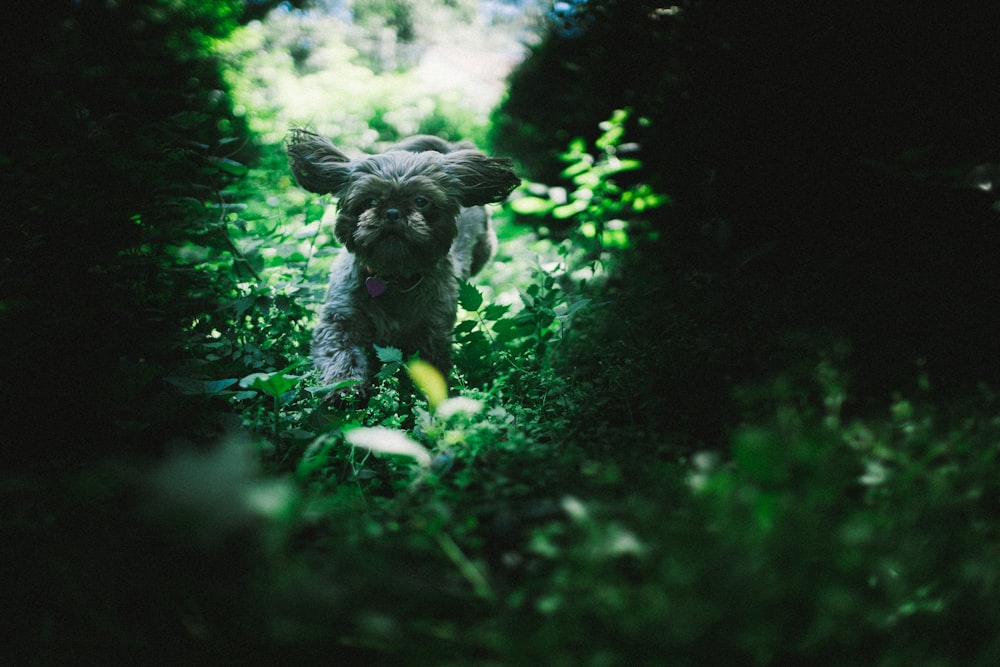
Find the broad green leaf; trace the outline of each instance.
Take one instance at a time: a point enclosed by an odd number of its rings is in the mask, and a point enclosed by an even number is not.
[[[459,281],[459,303],[464,310],[474,312],[478,310],[482,305],[484,298],[479,289],[467,281]]]
[[[247,296],[235,300],[225,305],[226,308],[232,308],[235,312],[236,317],[242,317],[256,302],[256,298],[252,296]]]
[[[325,385],[317,387],[307,387],[306,391],[313,395],[320,394],[325,394],[334,391],[358,385],[363,383],[363,381],[356,379],[347,379],[331,385]]]
[[[503,344],[528,335],[534,331],[534,323],[527,319],[518,321],[513,319],[504,319],[495,323],[494,328],[495,337],[498,344]]]
[[[484,309],[482,317],[488,321],[497,321],[510,310],[510,306],[507,304],[491,304]]]
[[[234,384],[238,382],[238,378],[228,378],[223,380],[209,381],[204,383],[204,388],[206,393],[217,393],[222,391]]]
[[[624,128],[619,125],[610,126],[604,134],[595,141],[595,146],[602,150],[618,144],[624,134]]]
[[[473,320],[465,320],[457,324],[453,331],[456,336],[460,336],[469,333],[475,329],[477,325],[477,322]]]
[[[176,376],[165,377],[164,380],[178,389],[183,393],[189,395],[194,395],[215,394],[223,391],[238,381],[235,377],[221,380],[209,381],[205,381],[192,378]]]
[[[262,391],[272,396],[279,397],[298,383],[301,377],[288,375],[288,373],[304,363],[306,359],[301,359],[284,369],[271,373],[255,373],[242,378],[239,383],[241,387]]]
[[[270,382],[273,374],[260,372],[248,375],[241,378],[239,383],[241,387],[263,391],[267,393],[272,393],[272,386]]]
[[[461,340],[461,350],[463,354],[467,353],[479,357],[485,356],[491,349],[491,347],[485,333],[480,330],[474,330],[467,333]]]

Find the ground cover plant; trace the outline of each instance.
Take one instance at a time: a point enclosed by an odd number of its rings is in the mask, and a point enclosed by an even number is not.
[[[994,665],[1000,657],[1000,522],[1000,400],[987,374],[943,373],[939,339],[914,354],[906,337],[878,340],[870,304],[842,319],[818,316],[859,300],[849,269],[812,248],[795,262],[769,235],[788,221],[738,237],[738,215],[713,200],[743,197],[730,172],[704,189],[676,177],[662,146],[717,145],[707,129],[667,141],[678,122],[640,89],[598,95],[577,80],[582,130],[569,136],[535,130],[515,87],[554,49],[597,68],[589,39],[621,20],[634,32],[637,51],[671,38],[681,54],[744,48],[727,28],[735,18],[710,4],[555,3],[541,41],[494,118],[494,140],[522,164],[526,183],[495,215],[502,241],[497,261],[460,291],[454,374],[448,378],[392,348],[376,349],[382,369],[370,404],[335,410],[307,360],[308,340],[336,246],[330,232],[334,201],[295,188],[283,156],[282,137],[295,124],[309,125],[361,150],[375,150],[414,130],[489,143],[487,106],[424,87],[417,65],[436,43],[429,18],[444,12],[464,26],[523,28],[505,13],[485,14],[473,3],[354,2],[352,16],[221,2],[194,11],[152,0],[127,8],[80,3],[31,24],[62,65],[36,60],[23,79],[50,85],[27,99],[1,155],[10,219],[0,265],[3,399],[7,420],[0,557],[12,580],[5,589],[5,646],[19,665],[128,661],[138,664],[297,664],[349,660],[360,664],[493,665],[743,664]],[[680,86],[707,126],[720,100],[699,96],[698,70],[679,55],[658,83]],[[130,66],[108,59],[95,43],[120,45]],[[957,226],[966,222],[956,195],[943,207]],[[836,267],[836,281],[802,284],[814,273]],[[906,321],[948,313],[929,304]],[[158,115],[149,113],[142,92],[158,93]],[[61,77],[83,62],[81,86]],[[717,80],[729,55],[706,69]],[[759,21],[777,21],[761,2]]]

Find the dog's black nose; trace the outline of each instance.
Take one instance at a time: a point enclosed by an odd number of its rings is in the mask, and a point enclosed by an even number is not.
[[[384,212],[384,218],[385,222],[390,223],[395,223],[399,222],[402,216],[399,210],[394,208],[390,208]]]

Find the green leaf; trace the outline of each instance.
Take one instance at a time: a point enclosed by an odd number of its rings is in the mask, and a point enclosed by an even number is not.
[[[313,203],[306,207],[305,216],[305,220],[306,224],[321,220],[324,215],[326,208],[324,205]]]
[[[222,158],[212,157],[208,160],[220,170],[235,176],[244,176],[248,171],[248,167],[241,163],[228,158]]]
[[[557,219],[564,219],[572,217],[586,210],[588,206],[588,201],[579,199],[562,206],[556,207],[552,212],[553,217]]]
[[[472,332],[476,327],[478,323],[473,320],[465,320],[457,324],[453,331],[456,336],[461,336]]]
[[[496,321],[500,319],[510,310],[510,306],[506,304],[491,304],[485,308],[482,314],[483,319],[489,321]]]
[[[573,179],[574,184],[579,188],[588,188],[592,189],[601,186],[605,177],[601,170],[595,168],[576,175]],[[606,189],[610,183],[604,182],[604,186]]]
[[[484,332],[480,330],[474,330],[467,333],[461,341],[461,350],[463,354],[467,353],[474,357],[483,357],[491,351],[489,340]]]
[[[548,199],[530,196],[510,200],[509,204],[510,208],[516,213],[524,215],[544,215],[555,206],[554,202]]]
[[[427,362],[419,360],[415,360],[407,364],[407,371],[414,382],[426,397],[432,410],[439,404],[447,398],[447,384],[445,378],[434,366]]]
[[[400,363],[403,361],[402,350],[389,346],[380,346],[376,344],[374,346],[377,357],[382,363],[390,363],[395,362]]]
[[[341,389],[363,384],[363,381],[356,379],[347,379],[331,385],[325,385],[317,387],[307,387],[305,390],[312,394],[324,394]]]
[[[242,378],[239,383],[241,387],[264,392],[272,396],[279,397],[298,383],[301,377],[287,374],[307,361],[305,359],[301,359],[284,369],[271,373],[255,373]]]
[[[556,305],[553,311],[560,320],[569,320],[580,310],[585,307],[590,303],[590,299],[586,298],[583,298],[571,304],[562,304]]]
[[[238,382],[238,378],[229,378],[225,379],[205,382],[204,386],[205,392],[211,394],[220,392],[226,389],[232,385]]]
[[[482,305],[484,297],[481,291],[473,285],[467,281],[459,281],[459,303],[463,309],[472,312],[477,311]]]
[[[565,162],[573,162],[583,160],[592,160],[592,157],[586,153],[587,147],[586,141],[582,138],[576,136],[570,143],[566,152],[560,154],[560,159]]]
[[[608,163],[608,172],[609,174],[635,170],[642,167],[642,162],[634,159],[621,159]]]
[[[565,178],[573,178],[573,177],[588,171],[593,168],[593,160],[588,154],[585,159],[578,162],[567,167],[561,172],[561,176]]]
[[[555,321],[556,317],[555,312],[550,309],[546,308],[540,310],[534,314],[532,320],[526,315],[519,323],[520,326],[525,327],[537,328],[541,329],[549,326]]]
[[[523,320],[519,321],[512,319],[504,319],[495,323],[493,327],[497,343],[502,344],[527,336],[534,330],[534,323],[530,320]]]
[[[299,464],[296,469],[296,474],[301,478],[307,477],[310,474],[325,465],[329,457],[330,450],[337,441],[335,438],[328,436],[320,436],[307,447]]]
[[[164,380],[178,389],[184,394],[189,395],[198,395],[215,394],[223,391],[238,381],[235,377],[221,380],[209,381],[205,381],[192,378],[176,376],[165,377]]]

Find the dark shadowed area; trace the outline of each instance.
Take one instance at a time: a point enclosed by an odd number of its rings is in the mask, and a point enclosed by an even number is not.
[[[545,0],[73,1],[19,5],[3,38],[0,164],[0,406],[4,414],[0,570],[4,571],[3,646],[11,664],[300,664],[322,662],[386,665],[995,665],[1000,658],[1000,511],[998,365],[1000,274],[1000,90],[995,83],[999,9],[720,1]],[[285,151],[308,130],[328,139],[345,160],[379,152],[413,134],[473,143],[487,155],[511,158],[522,181],[504,204],[489,206],[500,240],[497,255],[474,279],[460,280],[449,376],[408,354],[411,345],[373,345],[369,402],[337,401],[308,359],[331,267],[343,249],[334,237],[337,198],[298,187]]]

